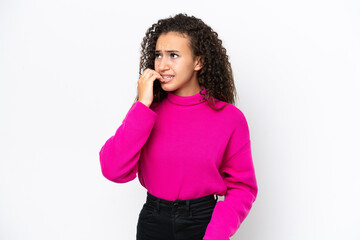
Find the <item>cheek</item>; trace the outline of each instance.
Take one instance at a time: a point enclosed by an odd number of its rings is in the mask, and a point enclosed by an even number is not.
[[[157,70],[158,69],[158,65],[159,65],[158,61],[155,60],[154,63],[154,67],[155,69],[153,70]]]
[[[181,72],[187,71],[188,67],[187,63],[181,59],[182,60],[173,61],[172,64],[173,69],[177,69],[179,71],[183,71]]]
[[[176,64],[177,65],[177,69],[185,74],[191,74],[193,71],[193,65],[187,61],[181,61],[183,62],[178,62],[180,63]]]

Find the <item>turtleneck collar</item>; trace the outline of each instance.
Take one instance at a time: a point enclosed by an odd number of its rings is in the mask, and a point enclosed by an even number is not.
[[[206,101],[201,93],[206,94],[206,90],[204,87],[199,93],[189,96],[181,96],[177,95],[172,92],[168,92],[168,99],[171,103],[179,105],[185,105],[183,106],[190,105],[194,105],[202,103]]]

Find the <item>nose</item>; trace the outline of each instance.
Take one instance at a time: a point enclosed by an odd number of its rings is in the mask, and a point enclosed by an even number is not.
[[[156,64],[157,67],[159,72],[165,71],[169,69],[169,67],[168,62],[166,58],[163,58],[155,60],[157,61]]]

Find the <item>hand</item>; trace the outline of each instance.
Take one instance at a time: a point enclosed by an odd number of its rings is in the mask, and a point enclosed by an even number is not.
[[[143,103],[145,105],[149,107],[152,104],[153,100],[153,84],[156,79],[160,80],[158,81],[163,81],[163,79],[159,73],[154,70],[147,68],[142,74],[139,79],[138,82],[138,89],[139,101]]]

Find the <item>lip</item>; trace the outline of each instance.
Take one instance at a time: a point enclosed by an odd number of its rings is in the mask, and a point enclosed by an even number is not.
[[[161,82],[165,83],[169,82],[174,79],[175,76],[173,75],[167,74],[163,74],[165,75],[160,75],[163,77],[163,81]],[[165,77],[167,78],[164,78]]]

